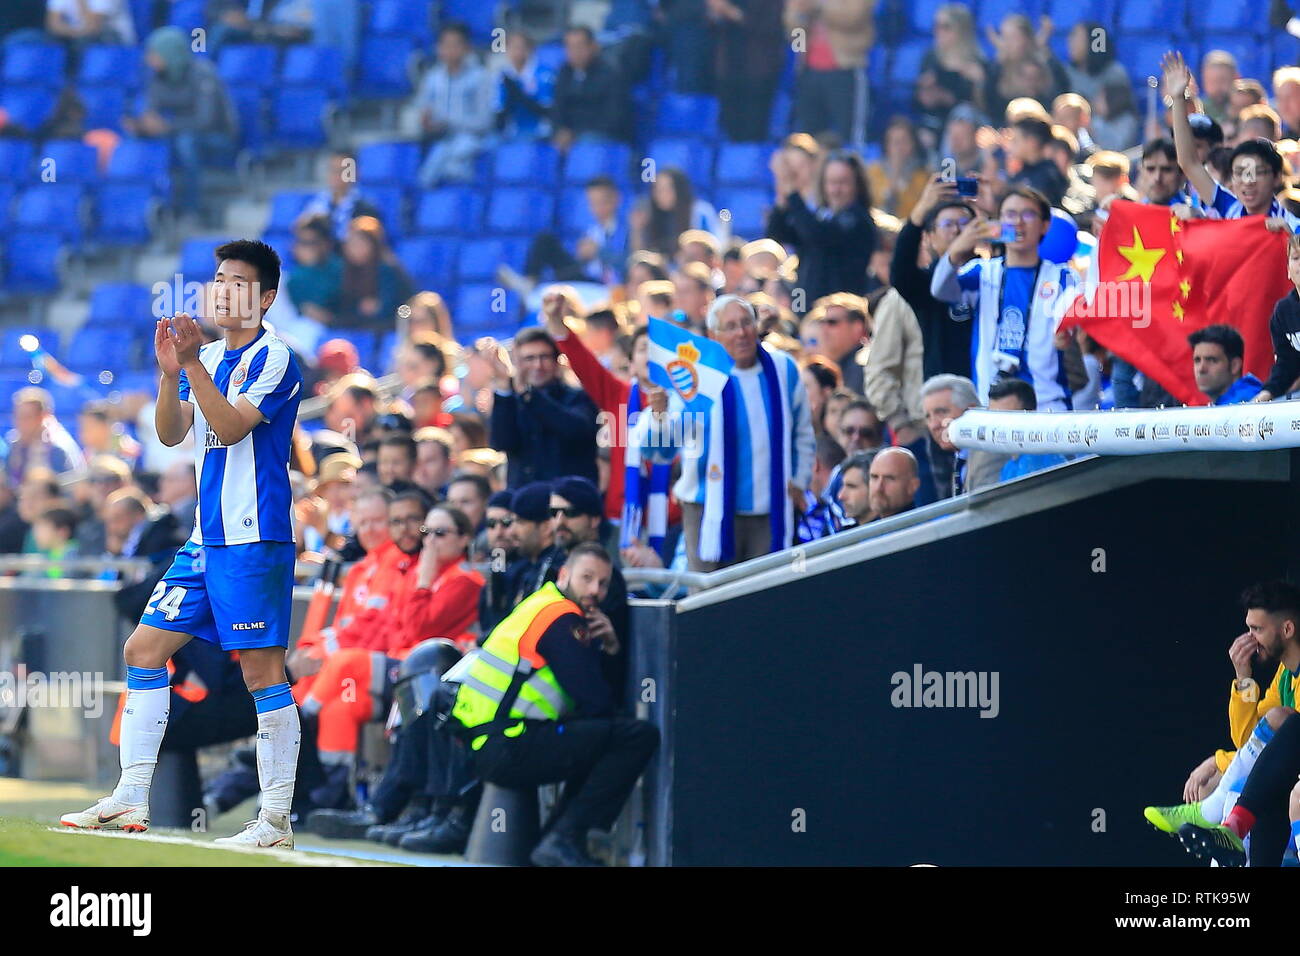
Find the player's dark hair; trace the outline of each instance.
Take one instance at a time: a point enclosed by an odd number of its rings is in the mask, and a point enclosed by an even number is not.
[[[608,551],[602,546],[594,542],[584,542],[574,547],[569,553],[565,561],[565,567],[573,566],[579,558],[585,556],[595,557],[613,568],[613,560]]]
[[[1188,336],[1188,344],[1194,348],[1199,344],[1206,343],[1219,345],[1223,350],[1228,360],[1244,358],[1244,341],[1240,333],[1233,327],[1223,324],[1216,324],[1199,329]]]
[[[379,447],[398,447],[404,449],[410,461],[414,462],[417,458],[416,443],[409,434],[399,432],[384,436],[379,442]]]
[[[483,475],[472,473],[458,473],[448,483],[448,489],[453,485],[459,483],[470,483],[475,489],[476,495],[485,502],[491,497],[492,493],[489,481]]]
[[[1277,579],[1257,583],[1246,588],[1241,597],[1241,603],[1244,610],[1260,609],[1272,614],[1281,615],[1300,625],[1300,588],[1288,581]]]
[[[989,386],[988,397],[990,401],[1008,397],[1014,397],[1018,399],[1025,410],[1037,410],[1037,399],[1033,385],[1021,378],[1004,378],[993,382]]]
[[[1232,150],[1229,162],[1229,170],[1239,156],[1251,156],[1262,160],[1270,169],[1275,176],[1280,176],[1283,168],[1282,158],[1274,145],[1267,140],[1255,138],[1246,140],[1240,143]]]
[[[214,253],[216,265],[227,260],[235,260],[250,263],[256,270],[261,293],[271,290],[278,290],[280,281],[281,263],[278,253],[269,245],[259,240],[241,239],[223,243],[216,248]]]

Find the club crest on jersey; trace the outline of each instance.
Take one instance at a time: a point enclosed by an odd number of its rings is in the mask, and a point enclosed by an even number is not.
[[[697,395],[699,384],[699,378],[696,365],[700,358],[700,352],[687,341],[677,345],[677,354],[678,358],[668,363],[665,367],[674,388],[681,396],[683,400],[689,402]]]
[[[240,365],[233,374],[231,381],[232,385],[237,386],[243,384],[247,377],[247,367],[243,365]]]

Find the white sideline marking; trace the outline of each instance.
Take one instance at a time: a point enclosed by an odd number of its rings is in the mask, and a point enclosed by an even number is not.
[[[48,832],[70,834],[104,838],[189,846],[212,850],[217,850],[257,855],[271,854],[284,861],[300,865],[347,867],[360,867],[379,865],[374,862],[333,854],[326,855],[317,851],[268,849],[238,846],[218,845],[210,842],[175,836],[168,836],[150,833],[138,834],[123,833],[58,826],[47,828]]]

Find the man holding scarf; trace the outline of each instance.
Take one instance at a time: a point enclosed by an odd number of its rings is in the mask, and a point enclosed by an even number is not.
[[[1039,245],[1051,223],[1051,209],[1046,197],[1029,186],[1015,186],[1004,193],[999,206],[999,223],[975,218],[961,232],[935,266],[930,293],[941,302],[970,304],[978,317],[972,336],[972,377],[981,403],[987,404],[989,387],[997,378],[1021,378],[1033,385],[1040,410],[1070,410],[1071,392],[1064,353],[1058,346],[1057,328],[1060,319],[1078,293],[1078,281],[1068,265],[1049,262],[1039,255]],[[981,241],[991,241],[1004,247],[1004,254],[968,265]]]
[[[658,428],[639,427],[633,440],[643,456],[660,462],[682,452],[681,476],[672,490],[681,503],[689,570],[707,572],[790,547],[795,526],[792,501],[802,499],[811,477],[815,443],[809,403],[797,365],[789,355],[760,344],[754,307],[738,295],[723,295],[714,302],[707,314],[708,335],[723,347],[734,364],[719,397],[708,413],[688,423],[682,393],[655,388],[647,393],[653,410],[667,414],[647,420],[660,423]]]

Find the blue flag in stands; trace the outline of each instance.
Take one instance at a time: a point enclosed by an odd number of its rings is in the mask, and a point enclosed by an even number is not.
[[[651,380],[671,393],[675,392],[689,411],[707,411],[721,395],[734,363],[722,345],[715,341],[702,337],[665,320],[651,317],[649,321],[649,371]]]

